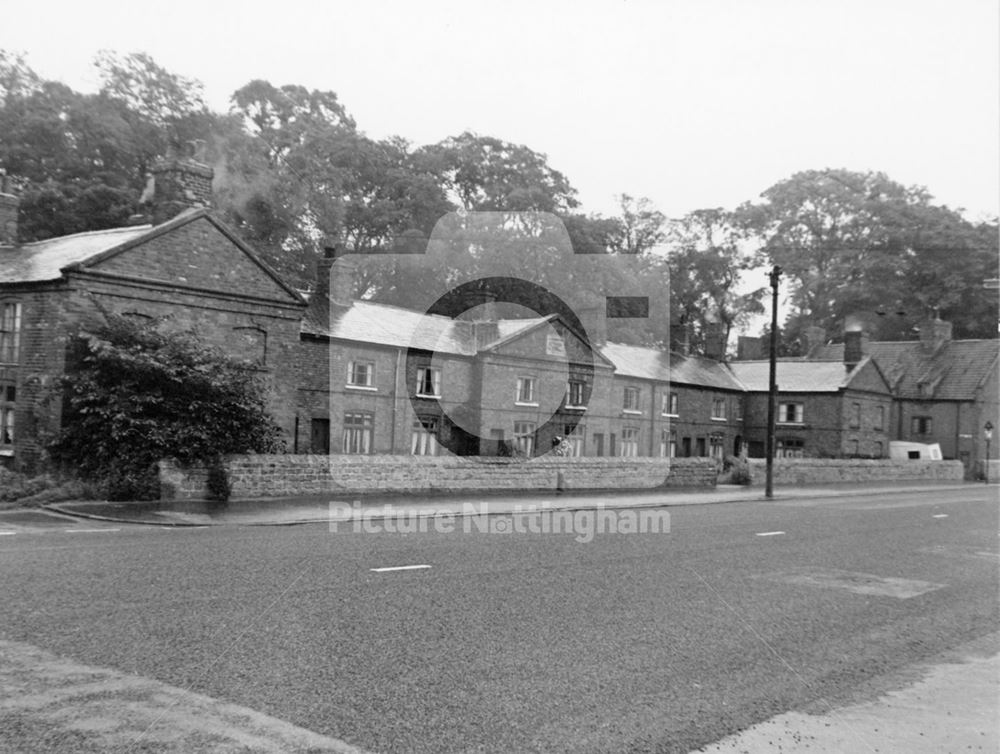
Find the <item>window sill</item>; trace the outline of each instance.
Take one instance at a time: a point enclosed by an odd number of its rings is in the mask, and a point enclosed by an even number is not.
[[[623,414],[635,416],[640,416],[644,413],[639,410],[623,409],[622,412]]]
[[[727,422],[728,420],[727,418],[723,417],[711,417],[711,421],[718,422]]]
[[[419,392],[414,395],[418,398],[435,399],[441,399],[443,395],[439,394],[433,394],[421,393]]]
[[[678,419],[680,418],[680,414],[670,413],[661,413],[661,417],[673,419]]]
[[[575,405],[564,405],[563,407],[565,410],[580,411],[582,412],[587,410],[587,406]]]
[[[777,421],[776,424],[777,426],[788,427],[804,427],[806,426],[804,422],[785,422]]]
[[[347,384],[344,389],[352,390],[370,392],[377,392],[378,388],[375,386],[367,386]]]
[[[0,457],[14,457],[14,449],[0,449]]]
[[[514,405],[524,407],[535,407],[535,408],[539,407],[539,403],[535,402],[527,402],[515,401]]]

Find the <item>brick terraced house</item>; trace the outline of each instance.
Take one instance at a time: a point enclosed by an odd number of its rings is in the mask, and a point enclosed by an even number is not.
[[[185,160],[167,159],[154,166],[156,189],[151,210],[157,223],[83,233],[20,245],[16,243],[17,199],[0,194],[0,228],[7,228],[0,250],[0,461],[29,472],[42,466],[45,444],[59,430],[61,405],[54,379],[64,371],[68,339],[99,321],[104,311],[142,318],[166,317],[166,327],[195,330],[205,341],[220,346],[229,353],[252,361],[267,381],[273,415],[291,440],[294,425],[299,328],[306,301],[257,258],[252,251],[208,211],[211,172],[204,166]]]
[[[672,333],[675,352],[604,341],[599,326],[579,333],[557,316],[500,320],[487,305],[476,318],[431,315],[353,298],[354,277],[348,264],[330,280],[332,257],[320,261],[315,290],[306,300],[264,264],[209,210],[212,170],[189,159],[170,157],[155,165],[150,222],[19,245],[16,232],[17,198],[0,193],[0,462],[28,472],[45,466],[45,445],[60,426],[60,404],[54,381],[64,371],[67,341],[109,313],[164,319],[164,327],[193,330],[208,342],[255,364],[268,388],[271,410],[292,453],[540,455],[560,442],[560,452],[590,457],[716,457],[763,454],[767,398],[767,361],[723,361],[687,353],[680,333]],[[997,341],[950,341],[945,323],[930,324],[921,342],[879,345],[848,334],[848,345],[816,345],[806,359],[779,361],[778,455],[886,458],[891,438],[940,442],[946,458],[962,458],[969,469],[981,456],[977,429],[990,416],[997,427]]]

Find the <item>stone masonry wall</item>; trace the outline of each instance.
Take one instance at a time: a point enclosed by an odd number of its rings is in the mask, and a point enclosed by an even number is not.
[[[710,459],[590,458],[541,458],[524,461],[502,458],[439,457],[280,455],[241,455],[228,457],[226,463],[234,498],[276,497],[311,494],[361,495],[375,493],[430,493],[546,490],[627,489],[635,490],[662,487],[713,487],[716,479],[716,466]],[[206,470],[202,468],[183,469],[168,461],[160,461],[161,496],[165,499],[201,499],[205,493]]]
[[[960,461],[876,460],[854,459],[777,459],[774,464],[774,483],[795,485],[887,481],[949,481],[962,482],[965,469]],[[764,485],[766,460],[762,459],[749,459],[755,485]]]

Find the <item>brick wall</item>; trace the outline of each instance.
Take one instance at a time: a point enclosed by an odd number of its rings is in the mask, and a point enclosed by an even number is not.
[[[778,485],[794,485],[888,481],[962,481],[964,473],[962,463],[955,461],[908,461],[852,459],[777,459],[774,464],[774,482]],[[764,485],[766,460],[761,459],[749,459],[755,485]]]
[[[275,497],[312,494],[429,493],[555,490],[560,483],[566,490],[603,489],[644,489],[660,487],[710,487],[715,485],[716,465],[707,459],[674,459],[673,463],[658,459],[540,458],[524,461],[499,458],[375,456],[246,455],[228,457],[226,464],[235,498]],[[183,469],[168,461],[159,463],[163,499],[198,499],[204,497],[206,470],[201,468]]]

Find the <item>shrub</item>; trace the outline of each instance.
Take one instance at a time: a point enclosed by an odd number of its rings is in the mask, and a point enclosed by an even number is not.
[[[719,484],[749,485],[752,484],[752,474],[748,459],[735,456],[727,456],[724,462],[722,475],[719,479]]]
[[[159,321],[136,321],[109,314],[105,327],[72,341],[68,362],[70,367],[62,382],[64,393],[63,427],[49,449],[55,461],[80,473],[86,479],[102,481],[111,499],[156,499],[159,495],[155,462],[163,458],[173,458],[183,465],[210,463],[229,453],[281,451],[280,431],[266,411],[265,393],[252,367],[200,342],[193,333],[162,333]]]

